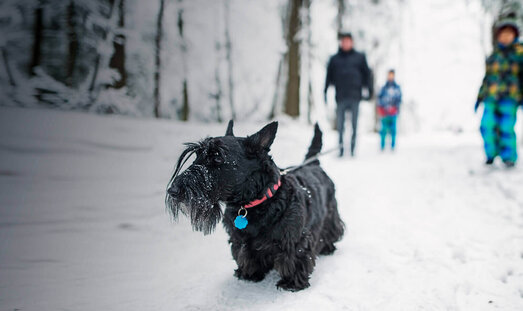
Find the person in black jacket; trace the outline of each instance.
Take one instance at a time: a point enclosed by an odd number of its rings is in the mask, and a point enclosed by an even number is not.
[[[324,93],[325,97],[325,103],[327,103],[327,90],[330,85],[334,85],[336,91],[337,113],[337,129],[339,133],[340,157],[343,156],[344,151],[343,136],[345,121],[345,116],[347,111],[351,112],[352,129],[351,148],[351,156],[354,156],[356,140],[359,103],[362,98],[362,91],[364,87],[368,89],[368,95],[363,99],[370,99],[372,96],[373,88],[370,71],[368,67],[365,55],[353,49],[353,41],[351,33],[339,33],[340,45],[339,52],[331,57],[328,64]]]

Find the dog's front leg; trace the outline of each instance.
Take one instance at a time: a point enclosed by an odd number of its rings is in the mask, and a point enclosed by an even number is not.
[[[245,280],[256,282],[262,281],[265,277],[268,272],[272,269],[272,264],[267,256],[261,256],[249,249],[248,245],[244,243],[239,243],[231,242],[231,249],[233,257],[236,262],[238,266],[234,273],[236,277],[240,279]]]
[[[309,278],[313,271],[315,264],[315,255],[312,250],[312,237],[309,232],[303,231],[297,242],[294,242],[289,234],[282,242],[281,247],[281,251],[277,256],[275,260],[275,268],[279,273],[281,278],[276,287],[286,290],[297,291],[310,287]]]

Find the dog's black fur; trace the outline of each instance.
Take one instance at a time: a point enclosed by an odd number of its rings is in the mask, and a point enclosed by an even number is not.
[[[240,279],[260,282],[271,269],[275,269],[282,279],[276,284],[279,288],[295,291],[307,288],[317,255],[327,255],[333,253],[335,249],[334,243],[342,238],[344,225],[338,214],[334,184],[320,166],[318,159],[288,174],[280,176],[280,171],[268,153],[276,135],[277,122],[271,123],[252,136],[244,137],[235,137],[233,133],[233,124],[230,120],[225,136],[208,138],[196,143],[190,143],[179,159],[175,172],[169,182],[166,199],[166,206],[175,219],[181,213],[190,217],[193,229],[208,234],[212,232],[219,221],[223,218],[224,227],[229,235],[233,258],[239,264],[234,274]],[[252,201],[263,197],[269,186],[276,183],[281,178],[281,186],[272,198],[257,206],[248,208],[248,226],[241,230],[235,227],[234,222],[240,208]],[[321,151],[322,143],[322,133],[316,124],[313,140],[305,159],[313,157]],[[188,169],[179,174],[182,167],[192,154],[196,154],[196,159]],[[222,216],[220,201],[226,206]]]

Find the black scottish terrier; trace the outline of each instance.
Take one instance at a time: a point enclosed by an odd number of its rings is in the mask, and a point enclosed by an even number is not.
[[[318,160],[311,159],[322,150],[322,133],[317,124],[311,145],[306,156],[311,162],[287,174],[282,173],[269,154],[278,126],[277,122],[270,123],[254,135],[246,137],[235,137],[233,133],[233,122],[230,120],[225,136],[208,138],[196,143],[188,143],[179,159],[174,173],[168,185],[166,204],[175,219],[180,212],[190,218],[193,229],[207,234],[211,233],[222,218],[226,230],[230,237],[232,255],[238,266],[234,274],[240,279],[257,282],[262,280],[271,269],[275,269],[281,278],[277,284],[278,288],[294,291],[306,289],[318,255],[328,255],[335,251],[334,243],[341,239],[345,227],[338,213],[334,184],[320,166]],[[184,172],[180,173],[182,167],[194,153],[197,159]],[[220,202],[226,205],[223,215]]]

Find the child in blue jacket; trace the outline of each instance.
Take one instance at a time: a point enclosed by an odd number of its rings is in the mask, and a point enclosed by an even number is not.
[[[391,150],[394,150],[396,141],[396,123],[402,96],[400,86],[395,81],[395,70],[390,70],[387,77],[387,81],[379,93],[378,102],[378,113],[381,118],[381,128],[380,132],[381,140],[381,150],[385,150],[386,138],[387,134],[390,134],[391,138]]]

